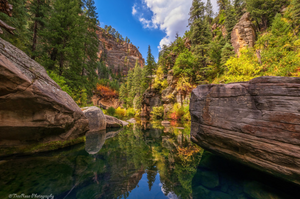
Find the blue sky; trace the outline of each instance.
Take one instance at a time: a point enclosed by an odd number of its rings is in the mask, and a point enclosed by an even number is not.
[[[157,61],[160,46],[174,41],[176,32],[178,32],[181,37],[187,29],[188,17],[189,10],[192,4],[192,0],[95,0],[100,23],[102,28],[106,25],[110,25],[118,31],[124,38],[127,36],[135,46],[139,47],[139,49],[146,61],[146,58],[149,44],[151,47],[152,53]],[[211,0],[213,4],[215,13],[217,11],[216,0]]]

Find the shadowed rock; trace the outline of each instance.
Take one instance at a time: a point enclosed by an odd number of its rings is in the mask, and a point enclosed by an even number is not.
[[[53,141],[63,141],[77,138],[85,133],[88,129],[88,121],[80,109],[71,97],[58,86],[47,74],[46,70],[39,64],[30,58],[23,52],[9,43],[0,38],[0,146],[13,146],[17,147],[28,142],[33,143],[39,143]]]
[[[191,139],[200,146],[208,150],[243,163],[258,169],[280,177],[298,184],[300,184],[300,111],[300,78],[278,77],[259,77],[248,82],[223,85],[202,85],[193,90],[191,99],[190,110],[192,119],[191,134]]]

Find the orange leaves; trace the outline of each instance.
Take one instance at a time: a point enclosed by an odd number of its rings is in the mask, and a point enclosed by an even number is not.
[[[97,84],[97,91],[106,98],[113,98],[118,96],[118,95],[117,91],[114,90],[106,86],[101,85]]]

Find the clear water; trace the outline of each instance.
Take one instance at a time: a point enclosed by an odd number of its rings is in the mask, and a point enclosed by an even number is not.
[[[168,126],[163,127],[158,123],[151,124],[144,122],[128,128],[106,132],[96,132],[86,134],[86,143],[61,150],[45,153],[40,153],[33,156],[12,157],[0,160],[0,198],[9,198],[9,194],[22,194],[29,195],[33,194],[48,195],[52,194],[55,199],[92,199],[96,198],[105,199],[121,198],[138,199],[162,199],[169,198],[175,199],[179,198],[196,199],[259,199],[300,198],[300,186],[284,181],[247,167],[238,163],[232,162],[210,153],[190,142],[190,133],[189,124],[180,128]]]

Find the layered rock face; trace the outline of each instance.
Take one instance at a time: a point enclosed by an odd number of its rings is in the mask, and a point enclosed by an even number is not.
[[[144,59],[139,51],[136,46],[127,43],[122,41],[121,42],[117,42],[117,41],[112,35],[105,33],[104,29],[98,28],[97,33],[98,36],[100,41],[98,57],[103,57],[105,61],[107,66],[114,66],[114,70],[113,72],[117,73],[120,66],[121,72],[123,74],[127,74],[130,68],[134,68],[137,59],[139,64],[143,67],[145,63]]]
[[[238,161],[258,169],[293,182],[300,185],[300,96],[300,78],[278,77],[259,77],[248,82],[223,85],[202,85],[193,90],[191,98],[190,110],[192,119],[191,135],[191,139],[203,148],[221,155]]]
[[[0,146],[18,146],[29,143],[39,143],[53,141],[62,141],[76,138],[85,133],[88,129],[88,121],[80,109],[71,97],[60,88],[47,74],[45,69],[40,65],[29,57],[23,52],[4,40],[0,38]]]
[[[256,36],[254,28],[250,20],[250,13],[245,13],[241,18],[240,20],[235,26],[231,34],[231,42],[236,54],[240,55],[240,49],[247,46],[252,47],[254,46],[256,40]]]

